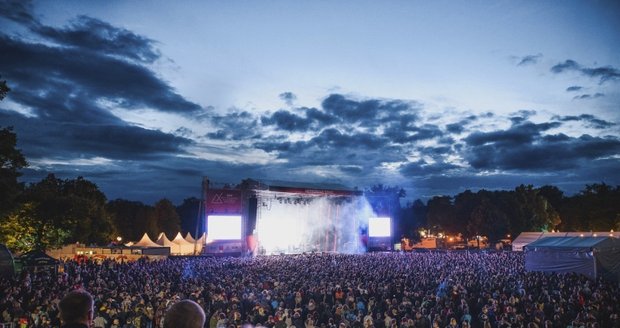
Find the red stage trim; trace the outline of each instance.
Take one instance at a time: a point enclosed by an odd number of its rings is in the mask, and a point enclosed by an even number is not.
[[[207,191],[206,202],[206,209],[208,214],[241,214],[242,210],[242,196],[241,191],[237,190],[223,189],[210,189]]]

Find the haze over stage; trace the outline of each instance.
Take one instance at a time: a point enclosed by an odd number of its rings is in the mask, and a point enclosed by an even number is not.
[[[310,252],[364,253],[375,239],[382,241],[383,247],[389,247],[392,230],[389,209],[383,198],[367,198],[362,191],[341,189],[322,189],[318,186],[306,187],[300,184],[288,186],[270,186],[256,182],[238,189],[226,188],[214,188],[207,183],[205,187],[205,199],[206,223],[208,240],[207,253],[221,253],[244,252],[256,254],[289,254]],[[372,217],[372,226],[368,225]]]

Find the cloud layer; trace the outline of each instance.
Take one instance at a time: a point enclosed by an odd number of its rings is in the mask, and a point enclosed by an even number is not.
[[[177,200],[198,194],[201,176],[234,183],[244,178],[339,183],[350,187],[384,183],[405,186],[418,197],[444,193],[453,194],[467,188],[510,188],[521,183],[551,183],[575,190],[592,181],[620,182],[617,172],[620,150],[616,124],[592,114],[573,115],[553,115],[541,121],[538,111],[524,110],[510,115],[478,114],[462,111],[438,116],[423,101],[354,96],[341,93],[326,94],[316,107],[299,106],[297,96],[289,90],[278,95],[287,107],[254,111],[232,108],[223,113],[190,101],[156,73],[153,65],[162,57],[155,40],[88,16],[79,16],[63,27],[46,26],[37,20],[28,3],[6,2],[0,6],[4,17],[28,29],[33,37],[26,39],[0,32],[0,71],[13,90],[0,105],[0,124],[15,126],[21,148],[32,164],[24,176],[32,182],[50,171],[66,176],[82,175],[97,182],[109,196],[152,201],[165,196]],[[570,71],[598,79],[601,84],[617,80],[620,75],[612,66],[587,68],[571,59],[551,67],[551,71],[558,74]],[[116,114],[119,110],[136,114],[151,113],[178,117],[180,123],[155,129],[128,122]],[[603,93],[583,93],[583,87],[575,85],[566,88],[578,100],[603,97]],[[537,64],[542,54],[520,57],[518,66]],[[584,133],[565,131],[570,126]]]

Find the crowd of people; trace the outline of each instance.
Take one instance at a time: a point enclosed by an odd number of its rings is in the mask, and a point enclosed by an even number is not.
[[[64,261],[59,271],[22,272],[17,278],[0,280],[0,323],[23,322],[26,327],[60,327],[59,305],[64,295],[75,289],[85,289],[92,295],[94,304],[91,326],[101,328],[163,328],[167,309],[182,300],[191,300],[200,306],[206,315],[206,326],[213,328],[266,327],[270,328],[427,327],[453,328],[484,327],[620,327],[620,289],[617,283],[601,280],[593,281],[576,274],[548,274],[524,271],[524,254],[516,252],[457,252],[337,254],[308,254],[230,258],[187,257],[153,261],[141,260],[131,263],[76,261]]]

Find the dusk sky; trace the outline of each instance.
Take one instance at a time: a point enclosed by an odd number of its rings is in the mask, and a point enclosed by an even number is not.
[[[512,189],[520,184],[555,185],[570,195],[593,183],[620,184],[620,3],[616,1],[59,1],[0,1],[0,76],[12,90],[0,104],[0,127],[13,126],[30,167],[23,171],[22,181],[36,182],[51,172],[64,179],[81,176],[97,184],[109,199],[122,198],[152,203],[164,197],[178,204],[186,197],[200,197],[201,177],[235,184],[246,178],[264,181],[290,181],[364,188],[380,183],[405,187],[408,199],[457,194],[467,189]]]

